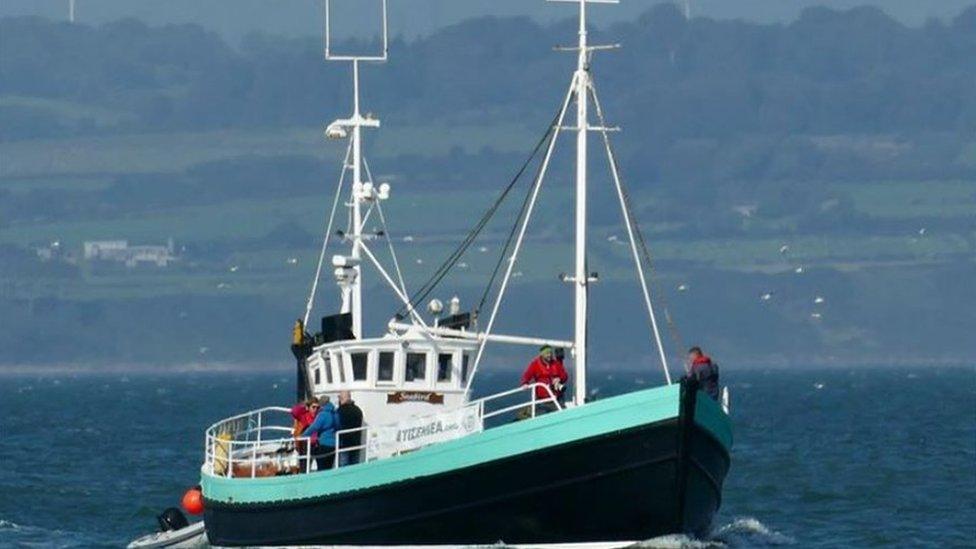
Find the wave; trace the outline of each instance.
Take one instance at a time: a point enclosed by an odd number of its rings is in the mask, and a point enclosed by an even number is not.
[[[776,531],[768,527],[755,518],[751,517],[741,517],[735,519],[730,523],[712,531],[711,538],[723,542],[729,546],[736,547],[762,545],[772,546],[791,545],[797,543],[794,538]]]
[[[643,541],[632,547],[643,549],[700,549],[794,545],[796,539],[771,529],[754,517],[740,517],[727,524],[712,530],[709,536],[703,539],[695,538],[685,535],[667,535]]]
[[[31,525],[22,525],[6,519],[0,519],[0,547],[57,547],[65,549],[80,548],[106,547],[117,546],[118,544],[109,543],[94,536],[66,530],[45,528]]]
[[[695,539],[686,535],[674,534],[650,539],[636,544],[631,547],[646,549],[703,549],[727,547],[724,543],[708,540]]]

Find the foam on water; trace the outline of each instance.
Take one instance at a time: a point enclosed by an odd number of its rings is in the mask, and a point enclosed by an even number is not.
[[[744,546],[767,545],[775,546],[796,544],[796,539],[771,529],[754,517],[741,517],[735,519],[730,523],[712,531],[712,538],[733,547]]]
[[[715,541],[695,539],[685,535],[667,535],[644,541],[634,545],[635,548],[658,549],[700,549],[725,547],[725,544]]]
[[[23,525],[4,519],[0,519],[0,546],[25,547],[56,547],[60,548],[93,547],[103,545],[94,540],[80,534],[61,530],[53,530],[27,525]]]
[[[707,538],[699,539],[684,535],[668,535],[646,540],[633,546],[644,549],[699,549],[749,547],[778,546],[795,544],[795,540],[768,527],[754,517],[742,517],[734,519],[731,523],[715,528]]]

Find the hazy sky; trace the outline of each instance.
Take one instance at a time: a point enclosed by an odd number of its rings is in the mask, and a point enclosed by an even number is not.
[[[77,0],[77,18],[82,22],[97,23],[128,16],[154,23],[196,23],[217,30],[233,40],[253,30],[292,35],[315,35],[319,33],[323,0]],[[741,18],[759,21],[788,21],[796,17],[804,7],[822,5],[839,8],[868,4],[880,6],[893,16],[909,24],[918,24],[930,17],[951,18],[975,0],[689,0],[693,14],[724,18]],[[424,33],[474,15],[528,15],[539,20],[550,20],[569,16],[572,10],[568,5],[548,3],[543,0],[389,0],[391,33],[411,36]],[[33,14],[56,18],[67,18],[68,0],[0,0],[0,16]],[[597,22],[631,17],[662,0],[623,0],[619,6],[594,6],[593,11]],[[366,0],[333,0],[346,3]]]

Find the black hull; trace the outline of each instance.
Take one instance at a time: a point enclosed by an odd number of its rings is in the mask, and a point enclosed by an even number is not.
[[[641,540],[672,533],[704,534],[720,505],[722,484],[729,467],[729,455],[723,446],[693,421],[695,391],[683,392],[681,417],[490,462],[486,464],[345,494],[270,504],[227,504],[208,500],[205,520],[212,545],[348,544],[353,545],[538,543]]]

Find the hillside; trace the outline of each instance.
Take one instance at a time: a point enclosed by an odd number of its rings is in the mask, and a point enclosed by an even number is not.
[[[624,128],[614,139],[656,261],[655,289],[674,320],[670,348],[701,342],[732,364],[963,361],[976,352],[976,290],[970,282],[976,274],[976,57],[976,6],[949,21],[908,28],[875,8],[809,9],[789,25],[683,18],[673,6],[658,6],[629,21],[593,30],[596,42],[622,42],[624,49],[599,55],[594,70],[610,121]],[[302,308],[339,161],[340,145],[322,140],[322,127],[349,109],[348,68],[322,63],[318,41],[252,34],[235,47],[212,31],[193,25],[150,26],[132,19],[92,27],[32,18],[2,18],[0,22],[0,324],[0,364],[65,363],[286,362],[289,324]],[[419,286],[507,182],[548,123],[567,82],[572,59],[550,49],[573,38],[568,22],[541,25],[525,18],[478,18],[391,46],[391,62],[365,70],[366,104],[384,123],[369,145],[370,165],[395,191],[387,210],[411,287]],[[556,279],[571,263],[569,157],[559,155],[551,188],[546,189],[509,306],[508,331],[523,330],[523,319],[543,311],[554,319],[553,333],[570,326],[571,295]],[[594,266],[601,274],[593,338],[603,365],[651,361],[614,197],[594,179]],[[474,305],[508,229],[501,218],[445,284]],[[85,260],[84,241],[119,240],[163,246],[173,238],[176,261],[164,267]],[[396,308],[390,297],[374,286],[366,313],[377,330]]]

